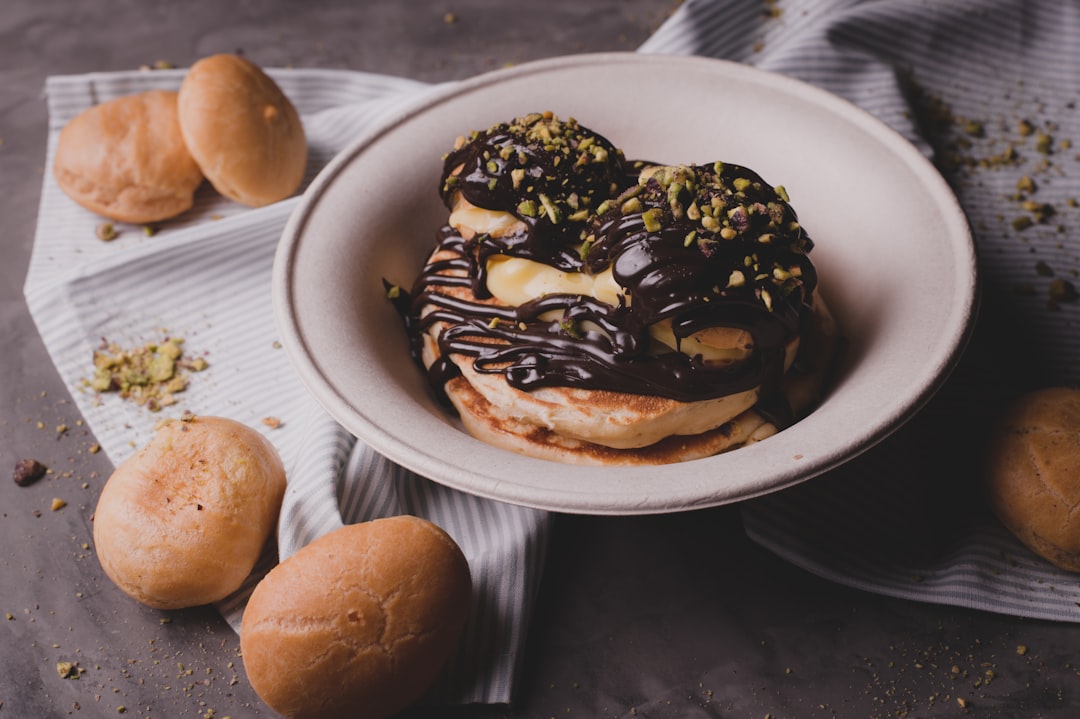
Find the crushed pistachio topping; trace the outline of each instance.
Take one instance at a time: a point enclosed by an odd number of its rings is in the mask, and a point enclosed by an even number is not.
[[[442,191],[445,197],[456,191],[484,190],[497,196],[512,192],[516,198],[507,207],[490,209],[506,209],[529,221],[545,221],[555,225],[566,222],[582,223],[589,218],[594,207],[612,194],[612,188],[625,160],[621,152],[606,140],[583,127],[573,118],[561,119],[550,111],[527,114],[456,140],[453,151],[446,155]]]
[[[626,190],[611,203],[601,203],[595,223],[624,222],[617,217],[638,217],[645,232],[661,236],[670,231],[671,238],[662,242],[678,243],[685,248],[696,248],[705,259],[729,257],[718,269],[722,294],[744,288],[743,292],[752,291],[770,312],[776,302],[802,286],[802,262],[813,244],[798,222],[783,186],[771,187],[748,168],[717,162],[707,165],[646,167],[640,172],[638,184]],[[761,248],[768,258],[761,266],[755,250],[747,252],[752,248]],[[727,262],[743,263],[747,271],[732,268]]]
[[[114,343],[106,344],[94,353],[93,360],[95,371],[92,378],[84,381],[84,385],[99,393],[118,393],[120,397],[155,411],[177,403],[176,394],[185,391],[189,382],[188,375],[192,372],[199,372],[209,367],[204,357],[184,357],[184,338],[172,337],[160,342],[151,342],[133,349],[125,349]]]
[[[558,323],[561,329],[572,338],[579,339],[583,336],[580,326],[575,320],[567,318],[563,318]]]

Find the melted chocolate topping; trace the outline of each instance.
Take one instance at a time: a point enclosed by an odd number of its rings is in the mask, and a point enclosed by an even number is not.
[[[719,397],[762,386],[758,409],[781,427],[794,420],[780,392],[787,345],[802,331],[810,315],[809,303],[818,279],[807,255],[814,245],[797,220],[782,187],[772,188],[750,169],[730,164],[660,167],[644,171],[642,181],[630,176],[630,165],[608,141],[571,121],[563,124],[549,115],[532,115],[478,134],[446,157],[441,197],[450,207],[457,191],[476,207],[509,211],[525,222],[526,231],[505,238],[479,235],[466,240],[448,225],[437,232],[437,249],[451,258],[429,263],[398,303],[411,337],[414,357],[419,359],[423,333],[437,322],[449,325],[438,337],[440,356],[428,374],[440,395],[445,382],[460,373],[450,354],[472,356],[476,371],[502,374],[512,386],[526,391],[545,386],[564,386],[661,396],[687,402]],[[494,254],[510,255],[548,264],[568,272],[601,273],[609,268],[624,292],[616,306],[575,294],[549,294],[516,307],[459,299],[439,290],[445,287],[468,287],[477,300],[487,299],[486,262]],[[735,327],[749,332],[754,345],[748,359],[728,363],[712,362],[668,348],[651,337],[649,326],[669,320],[677,341],[709,327]]]
[[[605,138],[581,126],[573,119],[561,121],[549,113],[534,113],[477,134],[446,156],[440,190],[444,203],[451,209],[457,193],[477,207],[511,213],[525,224],[527,232],[504,240],[498,249],[501,253],[533,259],[569,271],[580,271],[580,256],[574,245],[579,244],[581,229],[601,202],[619,192],[635,180],[621,151]]]

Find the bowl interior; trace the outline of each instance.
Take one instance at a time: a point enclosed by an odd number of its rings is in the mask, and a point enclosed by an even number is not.
[[[670,511],[715,505],[763,494],[819,474],[875,444],[921,407],[953,365],[967,335],[975,301],[974,255],[969,229],[955,198],[930,164],[905,140],[852,105],[802,83],[739,65],[704,59],[606,53],[554,59],[497,72],[437,92],[356,140],[313,183],[286,228],[275,264],[274,297],[282,338],[301,377],[318,400],[346,428],[390,458],[434,480],[478,495],[559,511],[616,514]],[[418,367],[412,363],[400,320],[384,294],[382,279],[408,287],[434,244],[434,233],[448,215],[437,194],[441,160],[456,136],[541,109],[572,117],[615,142],[630,157],[670,163],[734,162],[756,169],[770,184],[782,184],[816,245],[811,255],[820,273],[822,290],[849,343],[836,384],[820,407],[804,420],[761,443],[707,459],[651,468],[574,467],[518,456],[471,439],[433,398]]]

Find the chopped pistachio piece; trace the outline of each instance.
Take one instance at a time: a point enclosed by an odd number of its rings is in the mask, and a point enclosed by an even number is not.
[[[657,208],[653,208],[642,213],[642,218],[645,228],[649,232],[658,232],[662,226],[660,221],[661,211]]]

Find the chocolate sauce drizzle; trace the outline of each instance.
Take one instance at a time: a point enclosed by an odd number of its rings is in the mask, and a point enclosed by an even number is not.
[[[502,374],[511,385],[525,391],[552,385],[661,396],[687,402],[720,397],[761,386],[758,409],[781,428],[795,419],[781,393],[786,345],[804,329],[818,277],[807,255],[814,245],[799,223],[782,187],[773,188],[749,168],[728,164],[667,167],[637,172],[645,163],[630,163],[605,139],[572,121],[562,122],[549,115],[530,115],[477,134],[446,157],[441,195],[449,208],[458,192],[477,207],[509,211],[525,223],[524,232],[497,238],[481,234],[467,240],[448,225],[437,231],[437,250],[451,258],[429,263],[397,305],[405,319],[414,357],[419,361],[423,333],[435,323],[447,323],[438,339],[440,358],[429,370],[429,379],[440,396],[445,383],[461,372],[449,357],[453,354],[471,356],[477,372]],[[570,272],[599,273],[609,268],[624,292],[615,306],[578,294],[549,294],[514,308],[457,298],[441,289],[466,286],[477,300],[491,298],[486,283],[487,260],[496,253],[526,258]],[[650,336],[650,324],[669,320],[677,341],[713,326],[744,328],[753,339],[749,359],[728,363],[710,362],[666,347]]]

